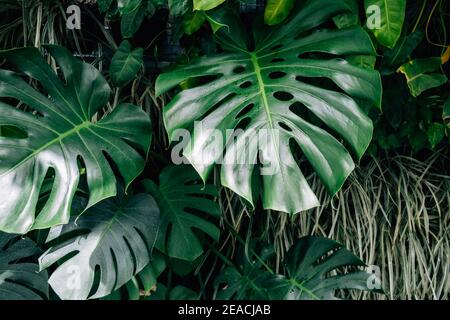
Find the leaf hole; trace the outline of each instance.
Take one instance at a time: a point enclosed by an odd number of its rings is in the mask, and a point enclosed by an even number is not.
[[[251,81],[247,81],[243,83],[239,86],[242,90],[243,89],[249,88],[252,84],[252,83]]]
[[[289,126],[284,123],[280,122],[278,122],[278,125],[283,129],[289,132],[292,132],[293,131]]]
[[[284,91],[278,91],[273,94],[273,95],[277,100],[284,101],[289,101],[293,99],[295,97],[292,94]]]
[[[3,125],[5,126],[0,126],[0,136],[2,137],[16,139],[27,139],[28,137],[28,133],[24,130],[18,127],[9,125]]]
[[[233,73],[238,74],[243,73],[245,71],[245,67],[241,66],[238,66],[233,69]]]
[[[242,117],[246,115],[253,109],[254,105],[252,102],[251,104],[250,104],[246,106],[242,109],[240,111],[236,116],[235,118],[237,119]]]
[[[284,77],[288,74],[287,73],[279,71],[274,71],[269,74],[269,78],[274,79],[279,79]]]

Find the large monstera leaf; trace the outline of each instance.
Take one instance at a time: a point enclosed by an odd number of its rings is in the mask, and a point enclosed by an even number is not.
[[[363,262],[351,252],[335,241],[326,238],[314,236],[300,238],[288,252],[284,260],[284,274],[275,274],[263,269],[256,263],[246,265],[242,271],[232,267],[226,268],[216,281],[218,285],[225,285],[224,289],[220,290],[218,297],[222,299],[261,299],[284,300],[329,300],[338,299],[335,294],[335,290],[345,289],[381,292],[379,285],[381,284],[378,275],[361,270],[357,270],[331,275],[330,273],[344,267],[355,267],[364,266]]]
[[[344,267],[360,267],[365,265],[357,256],[337,242],[326,238],[315,236],[309,236],[300,239],[288,252],[284,260],[285,270],[285,275],[276,279],[270,286],[269,294],[283,295],[285,299],[292,300],[308,300],[323,299],[330,300],[337,299],[335,291],[341,289],[346,289],[368,291],[381,292],[381,283],[377,274],[357,269],[352,271],[330,275],[330,273]]]
[[[180,138],[179,129],[191,130],[190,142],[183,154],[196,169],[203,179],[207,177],[216,163],[221,163],[221,182],[253,204],[252,177],[260,177],[262,188],[262,200],[265,208],[294,213],[317,206],[319,201],[308,184],[297,163],[300,159],[289,144],[296,143],[331,194],[336,193],[355,166],[351,154],[358,158],[363,155],[372,137],[373,125],[359,104],[380,106],[381,84],[378,72],[352,65],[342,58],[356,56],[374,56],[375,52],[369,37],[363,29],[358,27],[337,30],[333,29],[315,30],[334,16],[352,11],[344,0],[297,1],[296,13],[289,22],[266,32],[255,31],[256,49],[249,51],[240,36],[246,33],[230,27],[230,33],[223,29],[219,32],[218,39],[225,52],[216,56],[204,57],[190,64],[159,76],[156,86],[157,94],[166,92],[187,79],[199,78],[198,85],[177,94],[164,110],[164,118],[167,131],[172,142]],[[227,135],[227,129],[243,129],[243,134]],[[256,163],[261,170],[258,175],[253,175]]]
[[[105,200],[88,210],[77,219],[74,215],[68,225],[52,227],[47,240],[52,247],[39,258],[40,269],[45,269],[59,261],[60,263],[55,271],[50,275],[49,284],[61,299],[79,300],[104,297],[123,286],[148,265],[159,228],[159,209],[151,196],[146,194],[139,194],[127,199],[116,198]]]
[[[208,217],[217,218],[220,216],[220,209],[217,203],[210,198],[218,195],[214,185],[203,185],[195,171],[187,165],[181,166],[170,166],[164,169],[160,175],[159,180],[159,186],[149,180],[144,181],[145,189],[154,196],[159,205],[161,212],[161,225],[157,243],[157,248],[166,253],[170,257],[189,261],[193,261],[203,253],[203,244],[197,233],[198,232],[208,235],[215,240],[219,239],[220,230],[214,223],[209,221]]]
[[[0,70],[0,98],[10,98],[18,100],[26,107],[23,111],[0,101],[0,126],[16,127],[23,131],[26,136],[21,138],[0,136],[0,230],[13,233],[25,233],[32,229],[41,229],[68,222],[70,214],[70,206],[80,178],[79,166],[84,163],[90,194],[88,208],[106,198],[116,195],[116,179],[108,160],[114,161],[127,186],[140,173],[144,166],[144,159],[135,147],[147,153],[151,138],[151,130],[150,121],[146,114],[136,106],[125,104],[118,105],[111,113],[95,123],[91,120],[96,113],[107,104],[111,91],[109,86],[99,71],[92,66],[74,58],[66,49],[56,46],[45,46],[46,49],[56,61],[64,78],[60,79],[36,48],[26,48],[0,51],[0,56],[4,57],[20,71],[39,82],[43,92],[39,92],[17,74],[6,70]],[[48,201],[38,214],[36,207],[42,183],[50,169],[54,170],[53,187]]]
[[[28,262],[28,259],[42,253],[32,240],[14,235],[0,232],[0,300],[40,300],[48,296],[47,272],[43,271],[39,273],[39,268],[38,263]]]

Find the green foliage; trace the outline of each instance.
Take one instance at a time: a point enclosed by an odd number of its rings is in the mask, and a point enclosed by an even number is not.
[[[339,268],[365,265],[355,255],[334,241],[319,237],[309,237],[300,238],[287,253],[283,263],[284,267],[284,274],[275,274],[272,270],[263,270],[260,262],[246,262],[242,270],[232,267],[227,267],[216,280],[217,285],[224,288],[218,291],[218,299],[260,299],[283,300],[305,300],[336,299],[335,293],[336,289],[346,289],[369,290],[368,284],[371,274],[365,271],[357,270],[329,276],[329,273]],[[374,281],[379,281],[379,279],[370,279]]]
[[[260,150],[264,156],[265,166],[259,174],[262,186],[262,196],[264,208],[292,213],[296,213],[318,205],[317,199],[295,161],[297,160],[289,146],[291,140],[296,142],[331,194],[336,194],[355,165],[349,152],[333,135],[306,119],[301,113],[306,109],[312,113],[348,144],[351,150],[360,158],[369,144],[372,133],[372,123],[359,106],[357,100],[363,100],[372,105],[380,106],[381,86],[378,72],[354,66],[342,59],[317,59],[314,54],[318,52],[340,55],[375,55],[370,38],[360,27],[338,30],[323,30],[304,37],[296,38],[297,34],[310,30],[348,8],[344,1],[336,1],[331,5],[322,1],[310,1],[289,22],[264,34],[256,33],[256,49],[250,52],[246,47],[245,40],[229,36],[233,34],[246,34],[243,30],[231,28],[229,32],[224,29],[218,35],[219,41],[226,53],[211,57],[204,57],[174,71],[160,75],[156,83],[156,94],[161,95],[182,82],[191,78],[212,76],[216,79],[179,93],[164,110],[164,120],[170,139],[174,139],[174,133],[179,129],[190,129],[196,120],[202,119],[202,124],[206,129],[217,129],[224,134],[227,129],[238,127],[244,119],[250,119],[242,135],[228,145],[221,170],[221,183],[253,204],[256,200],[252,186],[254,163]],[[211,147],[207,130],[202,133],[194,134],[189,147],[185,150],[184,155],[205,181],[222,153],[210,153],[205,161],[204,153]],[[327,78],[347,94],[331,90],[308,79],[318,77]],[[253,132],[270,131],[263,144],[257,139]],[[272,170],[269,175],[264,174],[264,170]],[[245,148],[249,153],[238,153]],[[273,192],[284,189],[286,193]]]
[[[441,60],[439,57],[434,58],[416,59],[403,64],[398,70],[405,75],[408,86],[410,88],[411,94],[415,97],[419,96],[423,92],[432,88],[438,87],[447,82],[448,80],[446,76],[440,72]]]
[[[213,9],[221,4],[225,2],[225,0],[193,0],[193,4],[194,10],[198,10],[207,11]]]
[[[292,9],[294,5],[294,0],[268,0],[266,4],[264,16],[264,20],[267,25],[276,25],[284,21],[288,16]]]
[[[0,232],[0,300],[40,300],[48,297],[48,286],[47,282],[48,278],[46,271],[39,272],[39,267],[37,263],[24,260],[39,255],[41,251],[32,240],[15,235]]]
[[[217,189],[212,185],[207,185],[203,186],[199,180],[196,172],[187,166],[172,166],[163,170],[159,177],[159,186],[152,181],[148,180],[143,182],[146,189],[149,192],[155,197],[161,209],[161,222],[160,231],[156,247],[166,253],[170,257],[185,260],[192,261],[199,257],[203,252],[203,244],[194,231],[198,230],[208,235],[215,240],[219,240],[219,228],[213,223],[208,221],[207,216],[211,216],[214,218],[220,217],[220,211],[218,205],[211,198],[217,195]]]
[[[130,43],[127,41],[123,41],[111,60],[110,70],[110,74],[111,78],[113,84],[120,87],[124,86],[134,79],[136,75],[142,67],[143,63],[143,48],[138,48],[133,50]]]
[[[402,27],[404,22],[406,6],[406,0],[364,0],[368,20],[375,12],[367,9],[371,7],[378,8],[379,11],[374,11],[380,13],[380,26],[376,26],[370,29],[381,45],[391,48],[395,46],[402,33]]]
[[[387,297],[438,298],[449,296],[446,276],[448,244],[447,229],[449,188],[446,166],[450,130],[449,55],[446,27],[449,5],[447,1],[333,0],[272,1],[238,0],[114,0],[80,1],[82,10],[94,5],[99,8],[82,14],[82,30],[68,31],[64,15],[66,1],[3,1],[1,6],[0,41],[3,49],[0,54],[0,299],[91,299],[114,300],[282,299],[302,300],[379,297],[379,277],[362,269],[366,266],[350,249],[381,268]],[[171,165],[183,145],[184,165]],[[380,9],[380,28],[373,28],[375,9]],[[347,249],[335,241],[310,234],[325,234],[347,245]],[[442,170],[432,175],[428,170],[438,162]],[[192,135],[180,141],[179,128]],[[314,212],[291,215],[318,205]],[[238,129],[236,137],[229,137],[229,129]],[[359,166],[346,185],[341,188],[355,167]],[[362,158],[368,147],[372,157]]]
[[[52,228],[47,239],[51,243],[50,247],[39,259],[40,269],[45,269],[59,261],[61,262],[51,276],[48,283],[61,299],[71,299],[75,300],[104,297],[125,284],[148,265],[153,247],[158,233],[160,216],[158,207],[152,197],[146,194],[139,194],[128,199],[109,199],[90,209],[79,217],[73,216],[69,224]],[[96,276],[100,277],[96,282]]]
[[[135,147],[146,153],[149,148],[151,137],[150,121],[138,107],[128,104],[120,104],[111,113],[95,123],[90,120],[108,103],[111,89],[99,71],[92,66],[74,58],[66,49],[58,46],[45,46],[46,49],[58,63],[66,82],[62,82],[36,48],[26,48],[1,51],[0,55],[4,57],[18,69],[40,83],[45,92],[50,98],[33,88],[14,72],[0,69],[0,97],[14,98],[31,107],[28,112],[0,102],[0,126],[7,125],[19,128],[25,132],[28,137],[18,140],[13,138],[3,137],[0,142],[2,160],[0,164],[0,200],[1,204],[0,230],[15,233],[25,233],[32,229],[43,229],[56,225],[68,223],[71,203],[80,179],[80,155],[86,172],[90,198],[87,207],[90,207],[104,199],[116,195],[116,177],[103,151],[107,154],[118,167],[119,171],[127,186],[132,182],[143,169],[145,161]],[[52,189],[48,200],[40,211],[36,209],[42,183],[51,167],[54,171]]]

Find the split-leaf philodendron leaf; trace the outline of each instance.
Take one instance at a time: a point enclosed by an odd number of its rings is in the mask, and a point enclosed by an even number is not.
[[[147,191],[153,195],[158,203],[161,211],[161,223],[159,235],[156,247],[160,250],[166,253],[170,257],[189,261],[193,261],[203,253],[203,247],[202,242],[196,234],[196,230],[208,235],[215,240],[219,240],[219,228],[213,223],[204,218],[209,216],[216,218],[220,216],[220,209],[217,203],[210,198],[218,195],[214,185],[203,185],[194,170],[186,166],[171,166],[164,169],[159,178],[159,186],[149,180],[144,181],[144,185]]]
[[[40,269],[45,269],[59,261],[60,263],[55,271],[50,275],[49,284],[61,299],[81,300],[99,298],[106,296],[124,285],[148,265],[157,235],[160,221],[160,215],[159,210],[153,198],[147,194],[138,194],[126,200],[117,198],[105,200],[88,210],[78,218],[73,216],[70,223],[64,226],[52,227],[46,242],[55,243],[39,258]],[[97,272],[99,275],[99,283],[95,282]]]
[[[378,274],[359,270],[350,271],[331,276],[330,273],[344,267],[355,267],[364,266],[363,262],[351,252],[335,241],[326,238],[314,236],[300,238],[289,250],[283,262],[284,268],[283,274],[276,274],[263,269],[258,263],[248,264],[240,270],[233,267],[226,268],[218,278],[216,285],[223,287],[218,294],[218,299],[244,299],[299,300],[327,300],[336,299],[335,290],[346,289],[381,292],[381,282]]]
[[[26,260],[41,253],[40,249],[36,245],[33,241],[27,238],[22,238],[16,235],[0,232],[0,300],[39,300],[48,297],[48,276],[46,271],[39,272],[39,267],[37,263],[29,262]]]
[[[262,200],[265,208],[294,213],[317,206],[319,202],[296,162],[298,160],[291,147],[292,142],[298,145],[307,159],[331,194],[337,193],[355,166],[350,152],[358,158],[363,155],[372,137],[373,124],[357,103],[362,101],[379,107],[381,98],[381,83],[378,71],[361,68],[348,63],[342,56],[365,55],[374,56],[375,52],[368,34],[360,27],[318,30],[319,26],[336,16],[351,11],[345,0],[299,1],[297,13],[286,23],[264,33],[255,28],[256,49],[249,51],[244,40],[236,36],[246,32],[223,28],[218,34],[218,40],[226,52],[215,56],[203,57],[189,65],[161,75],[157,78],[156,89],[158,95],[164,93],[190,78],[204,78],[198,86],[179,92],[164,109],[165,126],[172,141],[178,139],[177,129],[187,129],[191,131],[191,140],[183,153],[205,181],[216,163],[221,163],[221,183],[254,204],[255,198],[252,189],[252,178],[260,176],[262,187]],[[227,129],[243,128],[243,133],[227,140]],[[260,159],[261,169],[259,176],[252,174]],[[325,125],[309,121],[311,113]],[[223,147],[217,152],[218,142],[227,149],[222,156]]]
[[[64,48],[57,46],[44,46],[58,64],[64,80],[60,79],[36,48],[25,48],[0,51],[0,56],[4,57],[20,71],[38,82],[42,88],[42,94],[17,74],[7,70],[0,70],[0,98],[10,98],[18,100],[25,106],[21,109],[17,108],[0,101],[0,126],[8,126],[17,127],[25,133],[25,137],[19,138],[0,136],[0,230],[13,233],[25,233],[32,229],[41,229],[69,222],[71,203],[80,178],[80,165],[85,168],[90,197],[88,208],[106,198],[116,195],[116,178],[106,155],[114,162],[127,186],[143,169],[145,160],[135,147],[146,153],[149,148],[151,137],[151,127],[149,118],[139,107],[128,104],[120,104],[109,114],[96,122],[92,121],[93,116],[106,105],[110,97],[111,89],[99,71],[92,66],[75,58]],[[44,207],[38,213],[36,207],[43,180],[52,168],[54,173],[52,192]]]

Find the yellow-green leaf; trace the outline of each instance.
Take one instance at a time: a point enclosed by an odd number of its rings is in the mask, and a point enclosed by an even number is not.
[[[264,22],[268,25],[275,25],[280,23],[286,19],[292,9],[294,4],[294,0],[268,0],[265,9],[264,18]]]

